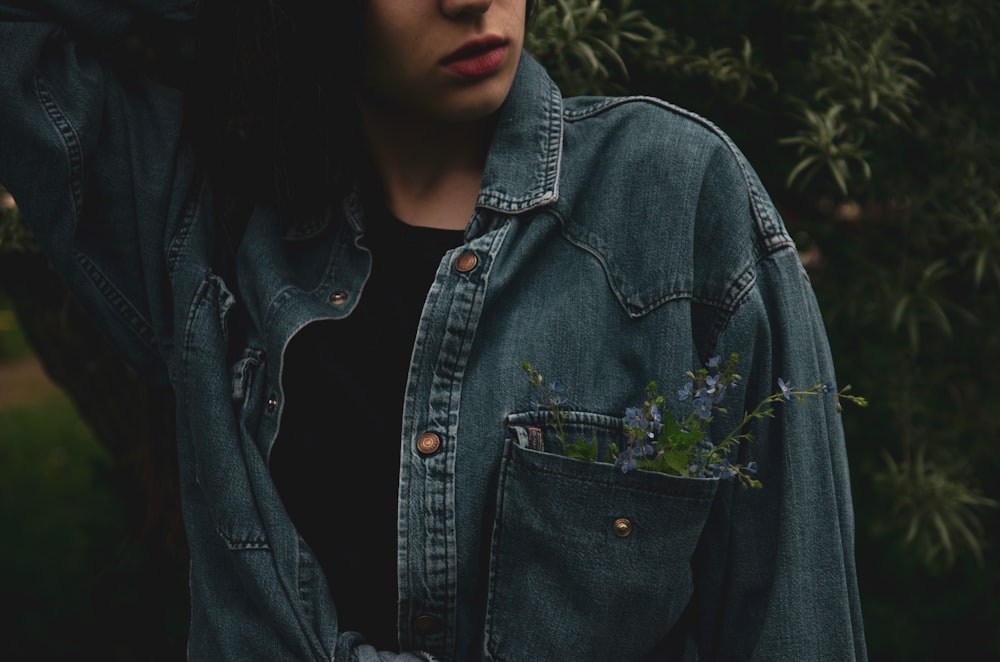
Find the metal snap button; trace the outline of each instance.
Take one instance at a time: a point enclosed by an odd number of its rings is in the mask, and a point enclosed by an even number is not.
[[[624,517],[620,517],[615,519],[612,526],[613,533],[618,537],[623,538],[627,537],[633,532],[633,525],[629,518]]]
[[[267,401],[267,405],[268,411],[274,411],[277,406],[278,402],[276,395],[272,393]]]
[[[431,432],[425,432],[419,436],[416,442],[417,449],[421,454],[428,455],[434,453],[440,448],[441,440],[438,434]]]
[[[421,635],[429,635],[439,632],[443,630],[444,625],[441,619],[435,616],[428,614],[421,614],[416,616],[413,623],[413,627],[416,632]]]
[[[347,302],[348,297],[347,293],[343,291],[339,290],[332,293],[329,298],[330,303],[334,305],[342,305]]]
[[[463,252],[455,259],[455,267],[458,272],[463,273],[467,273],[473,270],[478,265],[478,258],[475,253],[469,252]]]

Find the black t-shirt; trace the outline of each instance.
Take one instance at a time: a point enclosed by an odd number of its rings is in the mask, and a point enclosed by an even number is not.
[[[376,649],[397,650],[396,620],[398,595],[396,578],[397,506],[402,406],[412,348],[424,300],[445,251],[462,243],[463,232],[411,226],[389,216],[377,219],[364,238],[373,255],[373,270],[356,310],[346,319],[313,323],[293,338],[287,350],[283,379],[286,401],[278,439],[271,456],[271,470],[286,508],[305,541],[316,554],[329,581],[341,629],[361,632]]]

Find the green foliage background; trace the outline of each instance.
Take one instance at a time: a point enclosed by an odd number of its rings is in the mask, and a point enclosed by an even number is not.
[[[992,479],[1000,465],[1000,370],[1000,178],[998,100],[1000,4],[992,0],[776,0],[688,2],[653,0],[541,0],[527,44],[568,94],[631,93],[656,95],[704,115],[729,133],[754,164],[796,239],[824,311],[841,384],[851,383],[872,405],[845,412],[856,507],[859,571],[872,660],[940,660],[961,648],[969,659],[1000,659],[1000,566],[997,562],[1000,486]],[[0,264],[30,244],[14,218],[0,223]]]

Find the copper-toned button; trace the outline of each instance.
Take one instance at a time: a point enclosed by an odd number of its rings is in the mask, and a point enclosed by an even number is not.
[[[428,635],[443,631],[443,622],[438,617],[428,614],[420,614],[414,619],[413,626],[415,632],[421,635]]]
[[[478,265],[478,259],[474,252],[464,252],[458,256],[455,261],[455,267],[458,272],[463,273],[467,273],[473,270]]]
[[[336,305],[342,305],[347,302],[348,297],[347,293],[339,290],[332,293],[329,298],[330,303]]]
[[[617,537],[624,538],[632,534],[633,528],[632,522],[627,518],[621,517],[614,520],[612,527],[614,533]]]
[[[426,455],[432,454],[438,450],[441,444],[441,439],[436,433],[430,432],[425,432],[418,437],[416,445],[419,452]]]
[[[269,411],[273,411],[277,406],[278,402],[275,394],[272,394],[269,398],[267,403],[267,407]]]

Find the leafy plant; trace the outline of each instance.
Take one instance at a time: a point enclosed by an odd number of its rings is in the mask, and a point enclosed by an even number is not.
[[[727,394],[737,389],[741,377],[736,371],[739,355],[733,354],[723,363],[720,356],[712,357],[703,368],[685,375],[687,380],[677,392],[677,400],[686,404],[687,413],[679,416],[666,409],[664,397],[658,393],[655,380],[647,385],[646,398],[641,406],[627,408],[622,419],[623,429],[627,442],[623,449],[612,443],[608,450],[608,461],[625,473],[639,469],[694,478],[736,479],[742,487],[761,488],[763,483],[755,477],[758,463],[736,464],[730,459],[737,446],[751,438],[746,425],[754,420],[773,416],[773,404],[794,400],[801,402],[810,397],[835,398],[839,410],[842,399],[867,407],[865,398],[849,394],[850,385],[838,391],[831,382],[817,383],[810,388],[797,390],[779,377],[776,392],[765,397],[750,412],[745,412],[742,420],[719,441],[712,442],[708,428],[715,411],[726,412],[722,406]],[[530,383],[542,396],[536,407],[549,412],[549,421],[566,456],[589,461],[597,461],[597,438],[570,440],[566,436],[563,388],[558,380],[547,386],[543,377],[528,361],[521,363]]]

